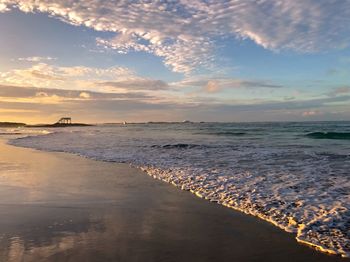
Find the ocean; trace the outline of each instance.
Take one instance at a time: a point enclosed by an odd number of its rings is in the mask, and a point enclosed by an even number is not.
[[[190,191],[199,197],[261,218],[270,222],[286,231],[294,233],[298,241],[311,245],[320,250],[345,256],[350,256],[350,122],[282,122],[280,123],[171,123],[115,124],[55,129],[25,128],[0,130],[0,135],[11,139],[9,143],[13,145],[34,148],[47,151],[67,152],[98,160],[126,163],[143,170],[150,176],[172,184],[180,189]]]

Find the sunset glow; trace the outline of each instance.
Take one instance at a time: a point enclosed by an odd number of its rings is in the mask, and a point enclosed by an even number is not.
[[[87,1],[49,0],[0,0],[0,118],[4,121],[22,121],[33,123],[53,121],[63,115],[70,115],[77,120],[90,122],[147,121],[181,121],[186,118],[195,121],[271,121],[350,120],[350,47],[350,3],[342,0],[328,2],[312,0],[299,1],[174,1],[170,2],[146,1],[111,1],[91,0]]]

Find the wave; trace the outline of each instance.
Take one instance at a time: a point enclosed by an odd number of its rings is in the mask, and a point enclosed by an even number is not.
[[[153,145],[150,147],[155,148],[173,149],[189,149],[199,147],[201,147],[201,145],[192,144],[178,143],[179,144],[174,144],[158,145]]]
[[[305,136],[312,138],[317,139],[329,139],[346,140],[350,140],[350,132],[311,132],[313,133],[309,133]]]
[[[208,135],[225,136],[243,136],[247,134],[246,132],[242,132],[226,131],[220,131],[216,132],[210,132],[196,133],[194,134],[204,135]]]

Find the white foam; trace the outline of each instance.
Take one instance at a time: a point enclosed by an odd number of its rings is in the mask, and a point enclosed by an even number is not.
[[[52,133],[53,132],[46,129],[38,128],[16,127],[18,128],[0,128],[0,137],[4,137],[8,138],[9,136],[12,137],[24,137],[29,136],[44,135]]]

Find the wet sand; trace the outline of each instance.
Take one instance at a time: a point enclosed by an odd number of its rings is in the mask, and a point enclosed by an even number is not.
[[[48,153],[6,145],[4,141],[0,140],[0,261],[146,261],[289,261],[349,261],[346,259],[320,253],[307,246],[297,243],[294,236],[258,219],[198,198],[188,192],[182,191],[168,184],[152,179],[144,173],[125,164],[99,162],[64,153]]]

